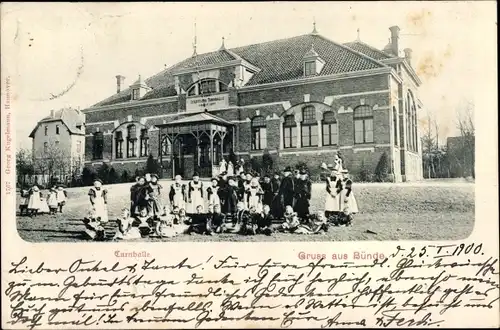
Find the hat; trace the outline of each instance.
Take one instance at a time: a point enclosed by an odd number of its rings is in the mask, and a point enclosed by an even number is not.
[[[347,169],[343,169],[341,172],[341,173],[345,174],[349,173]]]
[[[284,170],[284,172],[292,172],[292,170],[290,166],[287,166]]]
[[[153,177],[157,179],[159,179],[159,176],[156,174],[151,174],[151,178],[153,178]]]
[[[267,174],[267,173],[262,176],[265,178],[271,178],[270,174]]]
[[[95,182],[100,182],[102,185],[103,181],[101,179],[97,178],[96,178],[92,181]]]
[[[218,181],[220,180],[218,178],[214,177],[210,180],[213,181],[219,182]]]
[[[227,171],[224,171],[220,173],[220,176],[224,176],[227,175]]]
[[[334,167],[334,165],[332,164],[328,164],[327,168],[329,169],[333,169]]]
[[[196,171],[193,175],[193,177],[199,177],[199,175]]]
[[[180,175],[176,175],[175,178],[175,180],[179,179],[180,181],[182,178],[182,176]]]

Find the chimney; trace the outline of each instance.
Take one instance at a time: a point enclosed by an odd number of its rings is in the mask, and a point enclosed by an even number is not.
[[[400,28],[397,26],[393,26],[388,29],[391,31],[391,49],[394,55],[399,56],[399,34]]]
[[[117,93],[120,93],[121,92],[121,88],[124,83],[125,77],[121,75],[117,75],[116,77],[117,83]]]
[[[50,110],[50,117],[53,118],[55,117],[55,110]]]
[[[406,48],[404,49],[405,57],[406,61],[411,65],[412,53],[412,49],[408,48]]]

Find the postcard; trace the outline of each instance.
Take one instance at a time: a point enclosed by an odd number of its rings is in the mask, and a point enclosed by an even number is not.
[[[327,328],[392,327],[499,327],[499,268],[496,3],[492,2],[308,2],[153,3],[1,3],[1,15],[2,329]]]

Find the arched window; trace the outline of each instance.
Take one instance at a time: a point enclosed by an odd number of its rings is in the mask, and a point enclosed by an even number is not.
[[[283,146],[285,148],[293,148],[297,147],[296,140],[297,142],[297,125],[295,121],[294,115],[289,115],[284,117],[283,130],[283,139],[284,137]]]
[[[117,131],[115,134],[115,158],[123,158],[123,140],[124,142],[123,136],[123,132],[121,131]]]
[[[46,124],[44,127],[44,135],[47,136],[48,134],[48,127]]]
[[[140,140],[140,156],[142,157],[146,157],[148,156],[149,148],[149,141],[148,132],[147,128],[143,128],[145,129],[141,129]]]
[[[60,129],[59,125],[56,125],[56,135],[59,135],[60,133]]]
[[[407,100],[405,110],[406,108],[406,115],[405,113],[406,121],[406,148],[409,149],[411,148],[411,142],[412,136],[410,127],[411,127],[410,109],[411,99],[410,93],[407,93]]]
[[[359,144],[366,143],[374,143],[373,132],[373,112],[371,107],[367,105],[361,105],[354,109],[354,123],[355,139],[355,143]]]
[[[393,107],[393,126],[394,142],[395,146],[398,146],[398,132],[399,128],[398,124],[398,120],[397,116],[398,116],[397,112],[396,107]]]
[[[102,159],[103,157],[103,150],[104,144],[103,133],[101,132],[95,132],[93,138],[93,159]]]
[[[311,147],[318,146],[318,124],[316,118],[316,110],[314,106],[307,106],[302,109],[302,114],[301,137],[301,147]]]
[[[48,152],[48,142],[44,142],[44,154],[47,154]]]
[[[137,157],[136,149],[137,141],[136,126],[134,125],[129,125],[127,128],[127,156],[128,158]]]
[[[338,145],[338,127],[336,118],[334,112],[328,111],[323,114],[322,130],[323,138],[322,142],[323,146]]]
[[[163,156],[165,156],[169,154],[171,149],[171,143],[166,134],[162,134],[161,139],[161,151]]]
[[[227,85],[216,79],[212,78],[206,78],[200,80],[192,85],[187,92],[188,96],[203,95],[209,95],[214,93],[223,92],[227,91],[228,89]]]
[[[252,119],[251,123],[251,127],[252,137],[251,146],[252,150],[261,150],[267,148],[267,139],[266,122],[264,116],[257,116]]]

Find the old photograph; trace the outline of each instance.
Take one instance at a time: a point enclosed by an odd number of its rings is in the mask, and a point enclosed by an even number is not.
[[[466,6],[448,7],[450,11],[431,12],[418,3],[378,11],[376,15],[339,3],[230,3],[226,7],[195,4],[164,3],[146,4],[131,3],[118,6],[110,4],[64,4],[64,17],[51,5],[25,8],[16,25],[11,24],[22,65],[16,70],[22,84],[17,87],[16,138],[16,220],[19,237],[29,242],[138,242],[349,241],[452,240],[465,239],[473,232],[475,221],[475,99],[472,90],[478,78],[469,41],[476,37],[469,28],[472,17]]]

